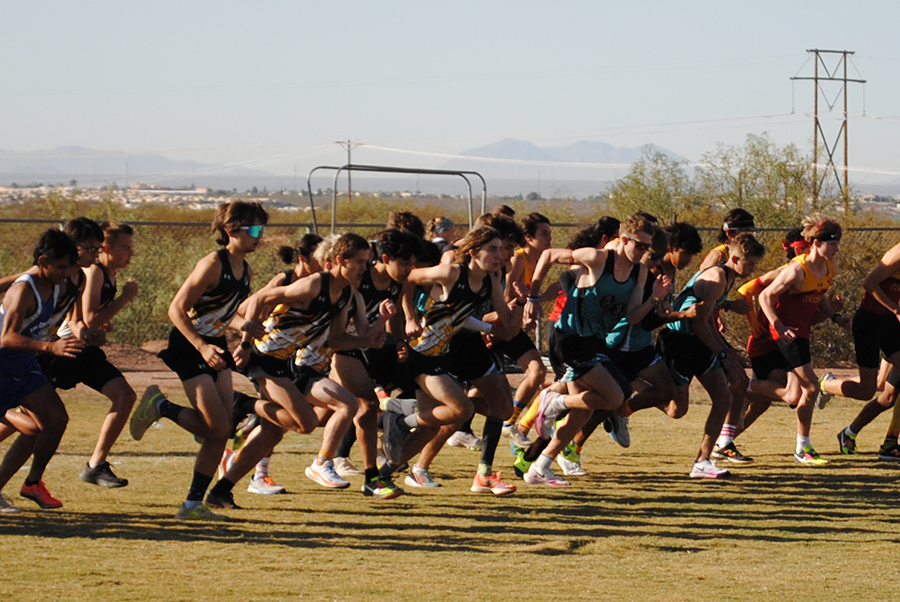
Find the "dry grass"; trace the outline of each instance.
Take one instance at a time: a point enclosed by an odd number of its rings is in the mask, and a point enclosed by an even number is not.
[[[514,496],[498,498],[468,492],[477,454],[448,447],[432,468],[445,487],[379,503],[360,495],[358,477],[349,491],[326,491],[306,479],[302,472],[317,447],[319,437],[289,435],[273,461],[272,473],[291,493],[272,497],[251,495],[239,484],[236,498],[246,509],[227,513],[236,520],[225,525],[180,524],[172,518],[188,487],[195,445],[191,437],[171,424],[149,431],[140,444],[125,436],[112,457],[118,472],[132,481],[126,489],[104,490],[81,483],[76,477],[91,448],[105,405],[93,394],[79,390],[65,394],[72,418],[69,430],[44,479],[66,505],[62,511],[43,511],[20,499],[26,514],[0,517],[5,569],[0,577],[0,591],[6,600],[380,600],[717,600],[876,600],[900,586],[893,554],[898,541],[897,468],[877,462],[875,454],[888,418],[885,414],[860,437],[862,454],[853,458],[837,456],[834,433],[851,419],[860,405],[840,398],[816,415],[812,439],[833,464],[820,470],[801,467],[792,461],[794,414],[785,406],[775,407],[742,439],[742,448],[757,459],[752,466],[736,468],[739,478],[723,483],[694,481],[686,477],[707,410],[702,394],[686,418],[675,422],[652,410],[632,419],[633,445],[624,451],[599,434],[587,448],[585,464],[591,473],[564,491],[528,486],[512,476],[509,453],[500,449],[497,462],[520,488]],[[160,376],[152,373],[128,373],[137,389]],[[25,475],[21,472],[5,490],[14,494]],[[177,392],[167,374],[162,388]]]

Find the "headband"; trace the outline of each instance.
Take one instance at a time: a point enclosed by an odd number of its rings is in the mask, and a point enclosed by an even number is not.
[[[723,224],[723,230],[729,230],[749,228],[755,228],[755,223],[753,219],[747,220],[741,220]]]

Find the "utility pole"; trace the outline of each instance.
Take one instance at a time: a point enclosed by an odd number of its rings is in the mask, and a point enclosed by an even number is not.
[[[354,143],[349,139],[345,141],[335,141],[335,143],[340,145],[347,151],[347,166],[352,165],[351,155],[352,149],[356,148],[360,143]],[[352,179],[351,175],[352,171],[351,169],[347,169],[348,187],[348,201],[352,199]]]
[[[842,194],[845,215],[849,214],[850,210],[849,190],[848,129],[848,82],[866,84],[866,80],[848,78],[848,59],[856,52],[843,50],[808,49],[807,53],[813,53],[815,66],[813,77],[792,77],[796,81],[813,81],[815,85],[814,114],[813,181],[813,205],[817,205],[822,184],[829,173],[833,173]],[[830,111],[838,101],[836,95],[831,103],[819,83],[827,81],[840,82],[843,101],[843,120],[833,144],[829,145],[819,115],[819,98],[821,93]],[[828,158],[822,178],[818,174],[818,152],[820,135]],[[843,142],[844,165],[842,179],[834,160],[834,156],[841,141]],[[837,55],[837,62],[830,69],[825,60],[826,56],[831,57]],[[820,67],[824,71],[824,75],[820,75]]]

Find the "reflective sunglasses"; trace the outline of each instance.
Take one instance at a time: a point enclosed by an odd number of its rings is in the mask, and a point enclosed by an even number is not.
[[[264,229],[264,225],[254,225],[250,226],[244,226],[239,229],[247,231],[249,236],[255,239],[259,239],[263,235]]]

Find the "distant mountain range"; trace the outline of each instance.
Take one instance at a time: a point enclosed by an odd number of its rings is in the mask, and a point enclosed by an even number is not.
[[[221,175],[238,176],[270,176],[267,172],[242,168],[225,167],[188,160],[174,160],[152,153],[129,153],[117,151],[104,151],[75,146],[64,146],[53,149],[27,152],[0,150],[0,174],[32,175],[37,178],[80,179],[87,185],[91,177],[123,179],[127,171],[129,179],[150,176],[166,179],[177,178],[183,180],[195,174],[214,172]]]

